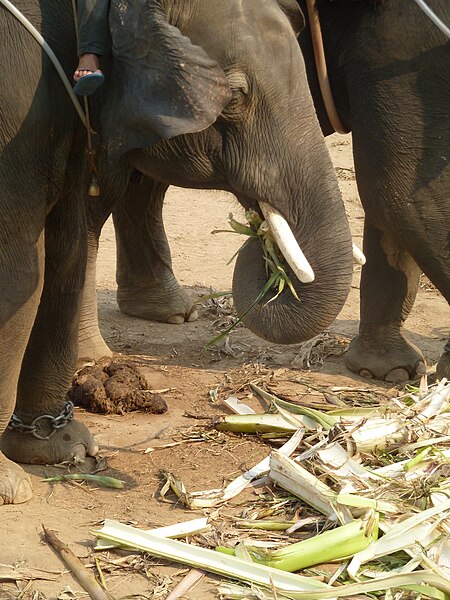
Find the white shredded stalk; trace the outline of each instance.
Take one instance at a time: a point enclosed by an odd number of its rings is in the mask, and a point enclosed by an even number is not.
[[[363,484],[365,488],[370,487],[369,481],[374,480],[380,481],[382,479],[372,472],[366,469],[353,459],[343,447],[337,442],[333,442],[315,452],[318,458],[331,474],[336,476],[342,491],[344,490],[348,492],[358,489]],[[355,481],[359,486],[354,486]]]
[[[334,520],[337,516],[342,523],[347,523],[353,520],[351,513],[345,506],[338,506],[336,499],[336,493],[330,488],[296,462],[285,456],[279,452],[273,451],[270,458],[270,478],[282,487],[299,497],[307,503],[329,518]]]
[[[405,419],[387,419],[380,417],[374,417],[362,422],[360,426],[354,423],[347,429],[351,429],[351,435],[359,451],[369,451],[375,448],[385,448],[393,443],[397,443],[404,439],[406,434]]]
[[[408,441],[409,430],[416,430],[419,424],[426,424],[436,432],[446,434],[450,432],[450,413],[445,413],[449,406],[450,396],[450,384],[444,377],[439,384],[425,395],[416,396],[408,393],[408,397],[416,401],[412,408],[400,402],[401,412],[393,417],[372,416],[356,421],[342,415],[343,423],[353,439],[359,451],[369,451],[375,448],[383,449],[403,441]]]
[[[147,530],[150,533],[157,536],[169,538],[184,538],[188,536],[206,532],[210,530],[211,528],[207,518],[200,518],[171,525]],[[117,546],[102,539],[98,539],[94,548],[94,550],[105,550],[117,547]]]
[[[226,406],[235,414],[242,415],[255,414],[255,411],[250,407],[244,403],[241,402],[236,396],[231,396],[223,401]]]
[[[311,592],[317,590],[324,591],[333,589],[318,580],[289,573],[254,563],[250,563],[222,553],[174,540],[159,537],[127,525],[107,520],[104,526],[94,534],[102,538],[128,547],[132,547],[156,556],[228,577],[253,583],[269,589],[274,588],[281,593],[290,596],[296,592]],[[330,597],[335,598],[334,593]]]
[[[186,505],[192,510],[215,507],[233,498],[243,491],[251,482],[251,481],[268,473],[270,468],[270,457],[269,455],[256,465],[232,481],[225,488],[192,492],[187,492],[181,481],[173,478],[171,485],[178,497],[182,498]],[[298,430],[294,434],[278,451],[280,454],[288,456],[294,452],[301,440],[304,434],[304,430]]]
[[[361,565],[370,561],[419,544],[421,548],[427,546],[435,540],[436,536],[434,533],[441,520],[447,517],[450,510],[450,498],[445,502],[440,504],[436,507],[431,508],[414,515],[400,522],[393,526],[389,526],[389,522],[385,519],[380,521],[379,525],[382,530],[386,531],[385,535],[354,556],[351,561],[347,569],[350,576],[355,577]],[[431,519],[439,515],[435,520]]]
[[[450,386],[448,383],[447,379],[443,378],[436,387],[419,402],[415,404],[415,409],[419,411],[417,417],[424,421],[435,417],[448,407],[448,404],[450,400]]]

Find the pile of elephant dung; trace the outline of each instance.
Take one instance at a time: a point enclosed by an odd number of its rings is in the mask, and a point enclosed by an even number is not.
[[[133,411],[139,411],[148,413],[159,414],[167,412],[167,405],[165,401],[159,394],[153,393],[148,389],[148,384],[145,378],[131,362],[112,361],[105,365],[97,364],[86,366],[76,373],[67,396],[75,405],[83,407],[92,412],[104,414],[122,414]]]

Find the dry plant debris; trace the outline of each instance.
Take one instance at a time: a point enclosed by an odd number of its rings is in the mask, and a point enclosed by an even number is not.
[[[237,430],[237,423],[242,420],[242,431],[261,436],[261,423],[267,422],[263,435],[277,446],[281,435],[289,439],[280,450],[272,449],[264,460],[223,488],[201,492],[187,492],[182,481],[173,474],[166,472],[166,485],[189,507],[209,513],[211,529],[189,543],[167,539],[110,521],[95,536],[142,550],[151,554],[238,580],[242,583],[220,585],[221,598],[321,599],[353,596],[397,598],[450,598],[450,383],[444,380],[429,389],[424,379],[420,388],[407,388],[405,393],[386,402],[387,393],[377,405],[367,400],[365,390],[356,392],[349,388],[326,390],[321,396],[315,389],[314,401],[287,401],[268,391],[266,386],[277,387],[274,375],[266,372],[248,387],[230,379],[219,392],[231,391],[250,397],[260,395],[269,407],[265,413],[227,416],[220,420],[221,429]],[[259,499],[242,508],[241,517],[227,516],[231,500],[250,485]],[[352,396],[349,405],[340,400],[347,395]],[[300,575],[285,572],[300,570]],[[257,422],[249,427],[249,418]]]
[[[321,368],[328,357],[332,356],[336,357],[340,356],[347,351],[350,342],[350,338],[346,336],[331,335],[328,331],[320,334],[308,341],[302,344],[298,353],[291,362],[291,365],[298,368]]]
[[[60,572],[51,572],[35,568],[32,568],[21,565],[10,565],[0,564],[0,582],[6,582],[10,581],[12,582],[34,580],[39,579],[52,581],[56,580]]]

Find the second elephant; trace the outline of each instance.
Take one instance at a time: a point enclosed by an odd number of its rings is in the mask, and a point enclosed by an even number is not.
[[[0,504],[25,502],[31,495],[30,480],[17,463],[49,464],[83,459],[97,450],[91,433],[73,417],[73,406],[65,397],[76,363],[78,324],[89,342],[86,314],[80,304],[88,250],[85,232],[89,224],[94,240],[117,199],[132,194],[137,170],[168,184],[227,189],[235,194],[244,206],[258,210],[260,200],[279,210],[293,233],[296,257],[300,244],[317,278],[311,284],[293,280],[302,302],[284,293],[269,305],[260,304],[255,312],[254,330],[283,340],[288,330],[293,339],[310,337],[331,323],[347,298],[352,274],[351,236],[335,176],[315,114],[301,53],[294,32],[300,30],[303,22],[300,10],[291,0],[182,0],[111,0],[111,27],[114,57],[112,73],[105,62],[106,83],[92,104],[93,125],[98,128],[97,114],[102,114],[102,141],[98,149],[98,176],[103,195],[90,202],[92,210],[85,214],[86,134],[52,63],[20,21],[4,6],[0,4],[0,63],[8,76],[0,97]],[[69,77],[74,71],[76,55],[75,29],[70,1],[16,0],[15,4],[47,40]],[[256,240],[238,261],[234,295],[243,307],[252,301],[267,279],[261,246]],[[171,268],[164,252],[164,236],[153,236],[154,271]],[[150,227],[161,230],[160,209],[155,202]],[[136,219],[144,221],[143,210]]]
[[[365,210],[364,247],[367,263],[362,269],[360,330],[346,355],[346,366],[361,375],[392,381],[401,381],[418,376],[426,370],[423,355],[402,336],[401,328],[413,305],[422,270],[450,302],[450,43],[411,0],[386,1],[375,7],[373,1],[351,2],[333,2],[322,0],[319,10],[331,84],[339,114],[353,135],[354,156],[359,193]],[[167,183],[142,179],[133,185],[128,197],[117,206],[114,215],[118,252],[118,300],[121,310],[128,314],[156,320],[189,320],[192,305],[174,278],[162,221],[162,205]],[[261,314],[257,310],[246,318],[246,324],[259,335],[271,341],[286,343],[301,341],[310,325],[305,321],[299,330],[273,316],[261,324]],[[318,83],[308,24],[299,37],[316,109],[323,132],[327,135],[333,132],[325,111]],[[296,208],[281,201],[279,208],[287,214],[297,213],[308,222],[307,239],[315,235],[317,220],[312,203],[308,208],[299,200]],[[246,56],[232,72],[232,79],[248,83],[257,47],[248,47]],[[318,151],[304,148],[311,163],[300,161],[288,168],[298,172],[300,179],[310,177],[312,169],[317,169]],[[256,135],[254,153],[249,159],[261,177],[267,177],[269,159],[264,162],[260,154],[265,142]],[[282,129],[283,122],[292,129],[292,121],[283,116],[283,101],[280,89],[270,109]],[[450,341],[438,365],[438,376],[450,378]],[[238,113],[241,120],[255,119],[254,101],[239,104]],[[233,152],[237,164],[244,142],[242,137],[233,140],[231,149],[221,147],[220,151]],[[444,0],[434,2],[437,13],[450,24],[450,9]],[[286,70],[288,66],[276,64],[276,55],[264,63],[266,73]],[[301,143],[305,115],[296,114],[294,131]],[[239,256],[238,264],[253,264],[255,259],[252,248]],[[242,313],[249,304],[235,288],[234,293],[238,312]],[[179,179],[178,184],[193,186],[192,173]],[[298,88],[289,80],[290,94],[299,94]],[[162,178],[157,167],[152,172],[156,180]],[[265,35],[269,40],[273,33],[268,26]],[[298,5],[306,15],[304,0]],[[148,151],[149,160],[159,153]],[[256,297],[257,286],[248,291]],[[299,157],[291,155],[287,160],[291,162]],[[318,181],[320,172],[311,174]]]

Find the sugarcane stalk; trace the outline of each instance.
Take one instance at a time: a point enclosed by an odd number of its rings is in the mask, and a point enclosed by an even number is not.
[[[89,595],[92,600],[112,600],[112,596],[102,588],[93,575],[70,549],[67,545],[62,542],[56,535],[54,531],[46,529],[42,524],[45,540],[49,546],[51,546],[61,560],[67,567],[78,582]]]
[[[91,481],[108,488],[121,489],[124,487],[125,483],[124,481],[115,478],[93,474],[85,473],[74,473],[70,474],[67,474],[46,478],[41,481],[54,483],[55,482],[68,481],[74,480],[77,481]]]
[[[248,552],[254,562],[285,571],[294,572],[313,565],[341,560],[350,557],[364,549],[378,537],[378,515],[373,511],[369,511],[364,519],[359,519],[344,525],[299,542],[277,550],[263,552],[259,549],[247,547]]]
[[[287,421],[281,414],[264,413],[265,414],[229,415],[220,417],[214,421],[214,425],[219,431],[224,431],[247,433],[295,432],[299,428]]]

